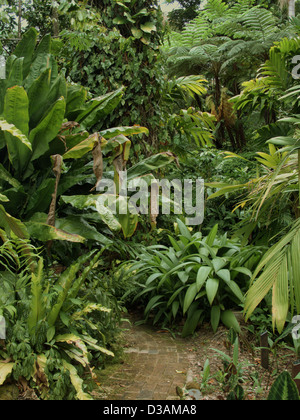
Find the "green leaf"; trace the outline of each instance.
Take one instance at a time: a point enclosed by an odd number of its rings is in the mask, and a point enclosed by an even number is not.
[[[37,41],[38,31],[34,28],[30,28],[27,32],[23,34],[22,39],[17,46],[13,54],[17,57],[20,58],[20,57],[24,57],[24,78],[26,77],[29,71],[32,61],[34,50],[36,46]]]
[[[61,200],[67,204],[69,204],[81,210],[83,210],[89,207],[95,208],[93,209],[98,212],[102,221],[107,224],[109,228],[113,231],[120,231],[122,227],[120,223],[117,218],[111,210],[100,202],[99,203],[99,198],[101,199],[102,195],[89,195],[87,196],[61,196]]]
[[[82,129],[91,129],[95,124],[99,125],[103,122],[104,118],[114,110],[120,102],[124,93],[124,88],[122,87],[115,91],[99,97],[93,99],[88,102],[84,105],[84,110],[82,110],[76,118],[76,122],[80,123]]]
[[[140,162],[128,169],[127,174],[128,181],[137,177],[141,176],[145,174],[151,173],[176,161],[176,156],[169,152],[163,152],[152,156]]]
[[[218,229],[219,227],[217,223],[211,230],[209,234],[206,239],[206,244],[210,247],[212,247],[214,243],[216,236],[218,232]]]
[[[113,23],[116,25],[120,25],[125,24],[129,21],[124,17],[122,16],[117,16],[119,17],[115,17],[113,20]]]
[[[7,90],[4,101],[4,111],[3,116],[6,121],[10,124],[12,124],[18,129],[27,137],[29,132],[29,102],[27,94],[24,88],[20,86],[15,86]]]
[[[3,202],[9,202],[9,200],[5,195],[1,194],[0,195],[0,201]]]
[[[10,161],[17,173],[19,175],[26,166],[27,162],[27,156],[32,149],[31,143],[25,135],[18,129],[12,124],[9,124],[6,120],[0,119],[0,128],[4,133]]]
[[[157,31],[157,30],[156,26],[154,22],[149,21],[145,23],[140,25],[140,27],[143,32],[150,33],[156,31]]]
[[[68,293],[77,274],[81,267],[79,263],[75,263],[68,268],[67,268],[61,276],[58,282],[59,286],[61,286],[61,290],[58,294],[56,302],[52,307],[48,315],[47,320],[49,327],[50,328],[54,326],[59,315],[61,309],[68,295]]]
[[[126,137],[139,134],[144,134],[149,135],[149,130],[145,127],[138,126],[135,126],[131,127],[116,127],[100,131],[100,135],[106,139],[110,139],[116,137],[120,135],[126,136]]]
[[[242,332],[241,331],[241,329],[236,317],[232,311],[228,310],[227,311],[223,311],[221,314],[221,320],[224,325],[228,328],[232,328],[238,333]]]
[[[98,137],[97,133],[94,133],[86,139],[85,139],[76,145],[63,155],[63,159],[65,160],[70,159],[78,159],[82,157],[94,149],[94,148],[98,142]]]
[[[53,326],[49,328],[48,327],[47,334],[47,342],[50,343],[54,337],[55,335],[56,330],[54,326]]]
[[[93,226],[88,223],[84,218],[84,215],[80,216],[69,216],[65,218],[60,219],[56,219],[55,226],[60,230],[74,234],[78,235],[86,239],[95,241],[105,245],[109,245],[112,244],[112,241],[101,233]]]
[[[27,320],[29,332],[32,337],[36,333],[35,329],[38,323],[44,316],[45,312],[45,308],[43,304],[42,295],[42,290],[43,268],[43,260],[44,259],[40,258],[38,264],[37,273],[32,273],[31,284],[31,292],[32,296],[30,306],[30,312]]]
[[[6,232],[6,233],[10,238],[12,232],[19,238],[23,239],[27,239],[31,238],[26,227],[20,220],[13,217],[7,213],[2,205],[0,205],[0,226],[4,228]]]
[[[210,267],[203,266],[198,270],[196,282],[197,284],[197,291],[199,292],[206,281],[212,270],[212,268]]]
[[[45,242],[53,240],[57,240],[70,242],[77,243],[83,243],[87,240],[80,235],[72,234],[56,228],[45,223],[31,222],[32,221],[24,223],[31,237],[40,241]]]
[[[197,284],[191,284],[186,293],[183,308],[183,314],[185,314],[188,310],[195,298],[198,292],[197,288]]]
[[[271,388],[268,398],[269,401],[299,401],[299,395],[297,387],[290,374],[286,370],[279,375],[274,383]]]
[[[135,38],[139,39],[143,36],[143,32],[139,29],[135,27],[131,28],[131,31],[133,35]]]
[[[49,113],[45,116],[37,127],[33,129],[30,133],[29,139],[32,145],[33,154],[31,160],[35,160],[44,155],[49,149],[49,144],[58,134],[62,125],[64,118],[66,104],[64,98],[62,97],[55,103]]]
[[[33,82],[28,91],[29,107],[30,126],[33,128],[38,124],[42,116],[43,107],[45,98],[48,96],[50,87],[51,71],[49,67]]]
[[[211,306],[215,298],[219,288],[219,280],[217,279],[209,278],[206,283],[206,289],[207,297],[209,301],[209,302]]]

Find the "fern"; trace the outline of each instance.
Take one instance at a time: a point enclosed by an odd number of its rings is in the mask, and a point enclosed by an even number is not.
[[[252,8],[248,11],[243,14],[241,18],[242,22],[251,33],[251,38],[255,37],[256,38],[262,38],[264,41],[268,35],[275,33],[276,29],[276,20],[274,16],[271,11],[265,9],[258,6]]]

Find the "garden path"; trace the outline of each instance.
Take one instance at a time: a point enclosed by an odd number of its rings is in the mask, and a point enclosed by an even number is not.
[[[179,399],[176,393],[176,387],[182,387],[185,385],[188,372],[193,356],[192,348],[190,350],[187,341],[177,337],[175,338],[167,331],[158,330],[148,325],[142,325],[138,326],[132,323],[124,333],[125,347],[125,353],[124,362],[111,367],[99,373],[98,378],[100,385],[100,394],[98,398],[109,400],[174,400]]]

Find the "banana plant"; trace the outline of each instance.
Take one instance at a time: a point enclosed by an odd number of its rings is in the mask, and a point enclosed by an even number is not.
[[[22,238],[29,236],[42,241],[63,240],[75,242],[83,242],[88,239],[108,244],[108,240],[90,224],[85,220],[60,219],[56,222],[56,205],[60,196],[67,193],[69,189],[85,181],[98,182],[103,172],[103,154],[114,167],[117,176],[119,171],[118,164],[128,160],[131,142],[128,137],[138,134],[147,134],[148,130],[142,126],[108,128],[102,127],[103,119],[115,109],[120,102],[124,92],[123,86],[115,91],[96,98],[91,98],[89,92],[81,86],[67,83],[65,79],[58,71],[56,60],[51,53],[53,41],[50,36],[45,36],[37,46],[38,32],[31,28],[24,36],[12,55],[7,59],[6,80],[0,80],[0,148],[3,152],[0,164],[0,182],[1,200],[0,223],[9,233],[18,231]],[[87,155],[91,151],[94,162],[94,171],[91,171]],[[135,230],[137,220],[133,220],[131,231],[123,234],[130,236]],[[124,217],[123,226],[131,224]],[[110,227],[110,218],[103,220]],[[90,130],[101,130],[90,135]],[[76,161],[68,166],[69,160]],[[21,222],[17,218],[24,222],[20,231]],[[170,163],[170,158],[163,163]]]

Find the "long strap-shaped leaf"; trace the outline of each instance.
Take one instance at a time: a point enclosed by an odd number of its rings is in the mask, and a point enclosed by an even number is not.
[[[68,293],[75,278],[77,273],[81,267],[80,263],[75,263],[66,270],[61,276],[59,280],[59,284],[62,288],[61,292],[59,292],[57,299],[57,303],[53,307],[50,312],[48,316],[48,324],[49,328],[54,326],[59,315],[61,309],[67,297]]]
[[[38,266],[37,273],[32,274],[31,286],[32,300],[31,298],[30,313],[28,319],[28,326],[30,334],[34,334],[34,329],[39,321],[44,317],[45,313],[45,309],[43,305],[42,294],[42,289],[43,267],[43,261],[41,257],[38,262]]]

